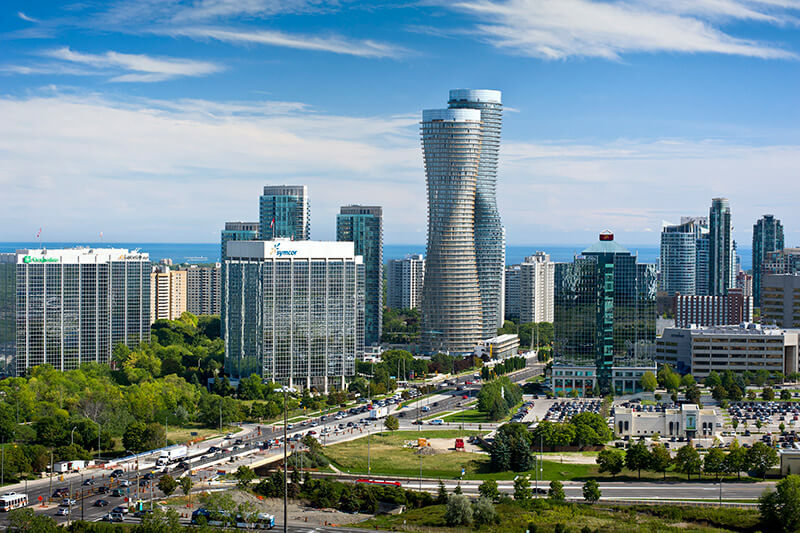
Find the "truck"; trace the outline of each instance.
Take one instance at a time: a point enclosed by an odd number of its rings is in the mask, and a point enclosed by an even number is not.
[[[187,456],[188,452],[188,448],[185,446],[178,446],[173,448],[162,450],[160,455],[156,463],[157,466],[164,466],[182,459]]]
[[[369,419],[376,420],[388,416],[389,412],[389,406],[378,406],[376,405],[373,409],[369,411]]]
[[[82,460],[76,460],[72,461],[64,461],[53,464],[53,471],[57,473],[77,472],[81,469],[86,468],[86,461]]]

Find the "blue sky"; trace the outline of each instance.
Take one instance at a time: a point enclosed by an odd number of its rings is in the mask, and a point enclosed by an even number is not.
[[[422,243],[425,239],[425,187],[418,130],[421,109],[446,106],[448,88],[500,88],[506,107],[497,197],[510,244],[591,242],[606,227],[630,244],[656,243],[662,222],[707,213],[712,196],[730,197],[737,240],[748,247],[753,223],[762,213],[775,213],[786,225],[787,245],[800,245],[800,215],[795,207],[800,193],[800,105],[800,0],[491,0],[362,2],[310,0],[173,0],[38,2],[7,0],[0,7],[0,179],[4,199],[0,215],[0,240],[30,240],[41,226],[43,241],[94,241],[101,230],[108,241],[171,242],[214,242],[225,220],[256,219],[259,189],[263,184],[298,183],[310,185],[313,238],[333,239],[337,206],[349,203],[384,205],[386,243]]]

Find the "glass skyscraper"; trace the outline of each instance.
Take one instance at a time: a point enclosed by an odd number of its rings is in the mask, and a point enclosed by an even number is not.
[[[639,367],[652,364],[654,353],[653,348],[656,335],[656,265],[637,263],[636,257],[613,240],[613,234],[604,231],[599,241],[587,249],[571,263],[556,264],[554,317],[555,335],[554,349],[556,361],[562,365],[594,365],[601,394],[606,394],[611,390],[612,367]]]
[[[705,219],[686,217],[677,225],[666,225],[662,226],[660,250],[661,283],[660,290],[671,294],[678,293],[685,295],[694,295],[701,294],[698,290],[698,271],[702,270],[707,278],[707,266],[701,265],[700,261],[707,261],[702,251],[698,251],[698,247],[702,247],[701,239],[707,227],[702,223]]]
[[[424,352],[447,351],[457,353],[471,353],[484,334],[481,294],[479,290],[475,235],[475,207],[478,173],[481,154],[481,111],[476,109],[439,109],[423,111],[421,131],[428,197],[428,226],[426,268],[423,289],[421,345]]]
[[[732,232],[730,204],[727,198],[713,198],[709,214],[709,295],[715,296],[727,294],[728,289],[735,286],[735,280]]]
[[[14,360],[16,352],[16,253],[0,253],[0,373],[4,376],[14,375]]]
[[[260,201],[260,238],[267,240],[278,238],[287,238],[293,240],[310,240],[310,204],[306,186],[281,185],[279,186],[265,186]]]
[[[354,242],[355,254],[363,257],[365,270],[365,345],[380,344],[382,325],[383,293],[383,255],[382,208],[378,206],[366,206],[353,205],[342,206],[337,218],[337,241]]]
[[[783,250],[784,246],[784,231],[781,222],[772,215],[768,213],[755,223],[753,227],[752,252],[753,292],[754,306],[761,306],[762,265],[768,253]]]
[[[505,260],[505,237],[496,201],[497,173],[502,121],[502,100],[500,91],[488,90],[455,89],[450,91],[448,105],[452,109],[478,109],[481,113],[480,159],[478,169],[475,200],[474,225],[477,270],[481,298],[483,329],[481,334],[485,338],[493,338],[504,322],[504,297],[503,293]]]
[[[348,242],[314,242],[279,239],[272,241],[229,242],[225,270],[227,289],[223,296],[224,319],[222,325],[225,335],[225,370],[233,380],[256,374],[264,379],[294,386],[315,387],[325,392],[333,385],[343,388],[346,376],[354,376],[355,361],[364,355],[364,266],[362,258],[354,253],[354,245]]]
[[[259,238],[259,222],[247,222],[237,221],[235,222],[226,222],[224,228],[221,233],[221,248],[220,255],[221,267],[220,280],[221,284],[220,291],[221,295],[224,295],[226,290],[225,283],[226,278],[225,273],[227,254],[227,246],[230,241],[251,241]],[[221,305],[220,310],[221,321],[224,322],[224,317],[225,309]],[[220,334],[224,339],[224,328],[221,328]]]

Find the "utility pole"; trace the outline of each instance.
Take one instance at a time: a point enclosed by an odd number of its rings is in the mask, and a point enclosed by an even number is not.
[[[287,436],[288,416],[287,397],[288,391],[288,387],[284,386],[283,388],[284,398],[284,423],[283,427],[284,439],[284,492],[284,533],[288,533],[288,475],[287,477],[288,469],[288,440]]]
[[[52,480],[54,467],[53,462],[53,451],[51,447],[50,454],[50,476],[49,481],[48,498],[50,498],[52,494]]]
[[[84,480],[84,474],[82,471],[81,476],[81,490],[80,494],[81,498],[81,519],[83,522],[84,518],[84,493],[85,489],[83,484]]]

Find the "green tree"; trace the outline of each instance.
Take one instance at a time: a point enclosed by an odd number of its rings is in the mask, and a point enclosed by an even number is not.
[[[640,379],[640,384],[643,390],[650,392],[654,392],[658,385],[656,376],[650,371],[644,373]]]
[[[761,396],[764,401],[773,401],[775,398],[775,393],[773,388],[769,387],[765,387],[762,391],[762,392]]]
[[[183,493],[189,500],[191,503],[191,498],[190,494],[193,486],[193,482],[190,476],[185,476],[180,478],[179,484]]]
[[[688,479],[690,479],[692,474],[699,474],[702,465],[702,461],[698,452],[692,445],[687,444],[679,449],[675,458],[675,462],[676,470],[686,474]]]
[[[459,481],[456,486],[453,493],[459,495],[463,494],[463,491],[461,486],[460,481]]]
[[[659,444],[653,447],[650,454],[649,468],[656,472],[662,473],[665,480],[667,470],[672,463],[672,459],[670,453],[664,446]]]
[[[737,440],[734,440],[730,445],[728,454],[726,455],[724,464],[726,473],[736,474],[738,479],[742,470],[746,469],[747,457],[747,449],[740,446]]]
[[[722,385],[722,381],[719,375],[716,371],[711,371],[705,379],[704,382],[705,386],[713,389],[714,387]]]
[[[447,503],[448,495],[444,482],[440,478],[439,481],[437,499],[437,504],[443,505]]]
[[[700,405],[701,401],[701,393],[700,389],[695,385],[686,388],[685,393],[686,398],[689,402]]]
[[[613,478],[619,473],[620,473],[625,463],[625,456],[623,452],[615,448],[605,448],[600,451],[596,459],[600,472],[604,472],[611,473]]]
[[[256,473],[250,468],[243,465],[239,466],[234,474],[234,477],[237,481],[237,486],[241,489],[246,489],[250,487],[251,483],[256,477]]]
[[[448,497],[445,512],[445,520],[448,526],[470,525],[473,513],[468,498],[462,494],[453,494]]]
[[[728,398],[728,392],[726,388],[720,384],[712,388],[711,394],[713,399],[719,402]]]
[[[147,439],[147,427],[145,423],[137,420],[134,420],[127,425],[123,434],[122,442],[125,449],[137,453],[147,450],[145,443]]]
[[[473,520],[476,525],[486,525],[495,523],[497,520],[497,514],[493,503],[489,498],[481,497],[474,503],[473,516]]]
[[[785,389],[782,389],[780,393],[780,399],[783,401],[788,401],[792,399],[792,395],[790,391]]]
[[[555,502],[561,502],[565,501],[566,496],[563,488],[563,484],[557,480],[552,480],[549,485],[548,494],[548,499]]]
[[[759,499],[759,509],[761,516],[761,521],[764,526],[764,531],[777,531],[789,533],[797,531],[800,527],[800,475],[789,475],[776,484],[775,490],[766,490]]]
[[[596,502],[600,499],[601,495],[601,491],[598,484],[596,480],[590,478],[583,486],[582,492],[584,499],[588,502],[592,504]]]
[[[478,488],[480,496],[487,498],[490,500],[495,502],[499,500],[500,496],[498,485],[496,481],[492,479],[486,479]]]
[[[388,431],[395,431],[399,429],[399,420],[393,415],[388,415],[384,422],[384,425]]]
[[[52,517],[42,514],[35,513],[33,508],[29,507],[12,510],[8,514],[8,531],[12,531],[18,533],[58,533],[62,531],[56,524]]]
[[[711,448],[706,454],[703,461],[703,470],[708,474],[713,475],[719,480],[720,475],[725,472],[725,455],[723,451],[718,448]]]
[[[747,452],[747,461],[750,466],[757,476],[764,478],[767,471],[771,468],[779,463],[779,458],[777,452],[770,446],[757,440]]]
[[[530,499],[531,497],[530,481],[528,475],[520,475],[515,478],[514,483],[514,499],[520,501],[525,501]]]
[[[159,480],[157,486],[168,498],[178,487],[178,483],[170,474],[164,474]]]
[[[694,377],[690,374],[687,374],[681,377],[681,384],[684,388],[688,388],[692,387],[696,385],[696,381]]]
[[[727,389],[728,393],[727,395],[729,400],[736,402],[741,401],[743,397],[743,393],[741,388],[737,385],[733,385]]]
[[[649,468],[650,458],[650,454],[646,445],[642,443],[633,444],[626,452],[625,457],[625,464],[628,469],[638,471],[638,477],[641,478],[641,470]]]

